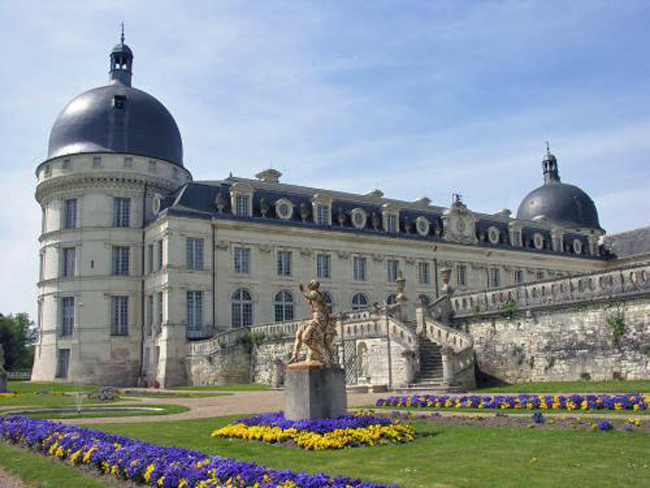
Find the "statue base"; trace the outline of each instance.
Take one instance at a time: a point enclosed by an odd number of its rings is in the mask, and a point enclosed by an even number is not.
[[[325,368],[320,365],[305,363],[290,364],[287,369],[285,380],[285,408],[284,412],[286,419],[297,420],[319,418],[337,418],[347,414],[347,400],[345,384],[345,371],[338,366]]]

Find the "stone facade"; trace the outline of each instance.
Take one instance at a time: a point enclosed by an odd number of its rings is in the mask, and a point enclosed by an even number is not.
[[[548,281],[515,288],[506,288],[489,293],[461,295],[453,298],[458,312],[452,324],[472,335],[478,368],[482,374],[507,382],[548,381],[631,379],[647,379],[650,375],[650,266],[645,264],[567,279]]]

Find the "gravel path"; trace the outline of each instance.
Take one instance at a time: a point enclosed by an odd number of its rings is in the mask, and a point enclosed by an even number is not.
[[[25,488],[29,487],[25,483],[15,476],[11,475],[1,468],[0,469],[0,488]]]
[[[244,415],[258,413],[279,411],[283,409],[284,403],[284,391],[243,391],[221,396],[189,398],[172,398],[168,397],[152,398],[143,398],[139,405],[156,404],[170,404],[187,406],[190,410],[182,413],[157,416],[108,417],[104,418],[70,419],[60,421],[68,424],[83,425],[113,423],[163,422],[233,415]],[[376,400],[387,395],[384,393],[348,393],[348,407],[358,407],[374,405]]]

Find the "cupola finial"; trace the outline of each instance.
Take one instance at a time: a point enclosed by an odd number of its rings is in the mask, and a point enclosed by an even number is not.
[[[546,144],[546,153],[542,161],[544,181],[546,185],[553,182],[560,182],[557,161],[556,157],[550,152],[550,145],[547,139]]]
[[[129,46],[125,44],[124,22],[121,22],[121,28],[120,43],[114,47],[110,55],[110,82],[117,82],[127,86],[131,86],[132,71],[133,53]]]

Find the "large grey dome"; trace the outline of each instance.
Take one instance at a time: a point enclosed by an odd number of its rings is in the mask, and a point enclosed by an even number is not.
[[[131,49],[123,43],[114,48],[111,53],[111,83],[105,86],[89,90],[74,99],[65,107],[56,120],[51,131],[49,142],[48,159],[61,156],[83,153],[110,152],[135,154],[167,161],[182,167],[183,163],[182,141],[178,127],[170,112],[157,99],[143,91],[131,87],[131,69],[133,57]]]
[[[548,152],[543,162],[545,184],[529,193],[523,200],[518,209],[517,219],[532,220],[546,218],[550,223],[569,228],[580,228],[601,229],[596,207],[593,201],[583,190],[573,185],[561,183],[558,172],[556,158]]]

